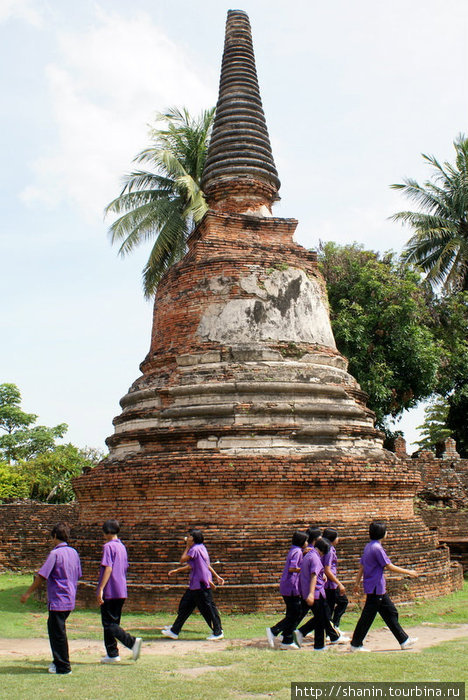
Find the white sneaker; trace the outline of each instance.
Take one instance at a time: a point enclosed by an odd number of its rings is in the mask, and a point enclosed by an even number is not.
[[[328,652],[330,647],[323,646],[325,647],[319,648],[315,648],[314,646],[314,652]]]
[[[346,643],[351,641],[351,638],[348,636],[344,634],[340,634],[340,635],[336,640],[332,640],[331,639],[330,644],[339,644]]]
[[[56,672],[56,668],[55,663],[52,662],[49,666],[48,668],[48,672],[52,674],[55,674]]]
[[[113,657],[109,657],[107,654],[106,656],[102,657],[100,661],[100,663],[106,664],[107,663],[117,663],[121,661],[120,656]]]
[[[418,640],[417,636],[413,638],[409,637],[404,642],[400,644],[401,649],[404,650],[408,649],[413,647]]]
[[[274,649],[275,647],[275,637],[272,632],[271,628],[267,627],[266,630],[266,634],[269,646]]]
[[[162,635],[170,638],[176,640],[178,639],[178,635],[173,632],[171,628],[165,628],[161,630],[161,633]]]
[[[352,645],[350,645],[350,652],[370,652],[371,650],[361,645],[361,646],[356,647]]]
[[[224,634],[222,630],[221,633],[217,635],[213,634],[212,634],[205,638],[209,641],[216,641],[220,640],[224,638]]]
[[[289,644],[281,643],[279,648],[285,650],[298,650],[301,648],[295,643],[293,642]]]
[[[298,629],[294,630],[293,635],[296,644],[299,648],[301,647],[303,642],[304,636],[300,631],[301,630]]]
[[[140,655],[141,651],[142,642],[142,638],[137,637],[134,644],[132,648],[132,656],[133,660],[137,661]]]

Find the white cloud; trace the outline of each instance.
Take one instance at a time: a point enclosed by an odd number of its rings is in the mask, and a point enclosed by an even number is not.
[[[57,128],[57,141],[54,152],[37,159],[33,164],[34,180],[22,191],[21,198],[28,204],[39,203],[51,208],[64,200],[76,206],[89,221],[101,219],[104,206],[118,194],[121,176],[130,169],[131,158],[147,143],[147,124],[153,120],[155,113],[173,105],[186,106],[194,113],[215,103],[215,94],[200,77],[201,73],[181,48],[174,43],[144,14],[137,14],[130,19],[114,14],[108,14],[98,7],[94,24],[87,31],[79,33],[62,33],[57,37],[60,61],[49,65],[46,70],[53,112]]]
[[[42,14],[38,11],[37,4],[32,0],[0,0],[0,23],[4,22],[10,19],[19,19],[39,28],[43,25],[43,19]]]

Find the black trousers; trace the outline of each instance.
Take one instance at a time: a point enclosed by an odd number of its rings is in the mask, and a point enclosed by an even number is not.
[[[352,637],[351,645],[355,647],[362,646],[365,638],[378,612],[397,640],[400,644],[408,639],[408,635],[404,631],[398,621],[398,611],[388,595],[389,594],[377,595],[376,593],[367,595],[365,604]]]
[[[117,640],[130,649],[135,645],[135,638],[120,627],[121,614],[125,599],[106,599],[100,608],[102,625],[104,633],[104,642],[108,657],[115,657],[119,655],[118,649]]]
[[[71,611],[61,611],[49,610],[48,622],[47,623],[49,638],[53,659],[56,669],[57,674],[67,673],[71,670],[69,658],[69,651],[66,630],[66,621]]]
[[[326,588],[325,591],[327,601],[331,615],[331,620],[334,626],[335,627],[339,627],[341,618],[348,606],[348,599],[346,595],[341,595],[338,590],[339,589]]]
[[[312,608],[303,599],[302,606],[302,611],[304,616],[309,608],[312,612],[313,617],[298,629],[305,636],[314,629],[314,648],[319,649],[325,647],[325,630],[331,641],[335,641],[340,637],[330,619],[330,610],[326,598],[320,597],[314,601]]]
[[[302,618],[302,600],[300,596],[282,596],[286,606],[285,617],[272,627],[271,630],[275,637],[282,632],[283,636],[283,644],[289,644],[293,642],[293,632],[296,628],[297,625]]]
[[[210,588],[202,588],[195,590],[187,589],[181,599],[179,605],[177,617],[171,628],[174,633],[178,635],[186,621],[196,608],[198,609],[215,635],[221,634],[222,630],[220,617],[216,606],[214,602]]]

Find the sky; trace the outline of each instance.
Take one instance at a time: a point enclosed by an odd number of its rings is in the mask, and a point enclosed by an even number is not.
[[[273,0],[246,0],[234,8],[220,0],[11,0],[0,0],[0,143],[3,166],[0,171],[0,382],[16,383],[22,392],[24,410],[38,414],[41,425],[68,424],[67,442],[103,449],[121,398],[136,378],[150,343],[152,305],[143,298],[140,274],[149,251],[145,248],[122,260],[110,243],[103,212],[106,205],[119,194],[123,175],[130,170],[133,157],[148,143],[148,131],[157,113],[175,105],[196,113],[216,103],[227,9],[245,9],[251,21],[260,88],[275,161],[283,187],[275,215],[299,219],[296,242],[311,249],[321,241],[356,242],[376,251],[401,251],[411,232],[388,220],[392,213],[407,208],[407,202],[388,186],[410,176],[422,181],[431,175],[420,153],[434,154],[441,160],[453,160],[453,140],[460,132],[467,133],[468,97],[468,5],[465,0],[394,0],[390,3],[371,0],[297,0],[292,4]],[[414,427],[422,421],[422,409],[415,410],[398,425],[410,443],[417,437]]]

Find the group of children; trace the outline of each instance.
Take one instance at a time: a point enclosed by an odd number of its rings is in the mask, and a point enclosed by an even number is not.
[[[418,639],[408,637],[398,622],[398,612],[386,592],[385,569],[415,578],[416,572],[393,565],[381,544],[386,535],[386,524],[374,520],[369,527],[369,542],[364,549],[354,587],[357,593],[362,578],[366,601],[351,640],[340,631],[340,620],[348,605],[345,588],[339,579],[335,546],[339,542],[336,529],[311,527],[304,532],[298,530],[294,533],[280,582],[280,592],[287,608],[284,618],[266,631],[269,645],[274,649],[276,637],[281,638],[280,649],[299,649],[308,633],[314,632],[314,651],[324,651],[326,636],[332,644],[351,641],[350,651],[370,651],[362,645],[375,616],[379,613],[403,649],[411,648]],[[70,532],[66,523],[57,523],[50,532],[54,546],[28,590],[20,597],[23,604],[46,579],[49,616],[48,631],[53,660],[48,669],[50,673],[64,675],[71,674],[66,627],[66,620],[74,608],[78,581],[82,574],[78,552],[68,544]],[[128,564],[126,548],[118,537],[120,526],[116,520],[110,519],[103,523],[104,540],[97,594],[100,607],[106,653],[100,663],[118,663],[120,659],[117,641],[132,650],[132,657],[136,662],[141,652],[142,638],[133,636],[120,627],[122,609],[127,597],[126,575]],[[212,631],[207,640],[216,641],[224,638],[220,617],[212,596],[212,589],[225,582],[212,568],[202,532],[193,528],[185,539],[185,547],[180,559],[181,567],[168,571],[169,576],[181,571],[190,571],[189,585],[180,602],[176,619],[173,624],[162,629],[162,635],[176,640],[186,620],[197,607]],[[298,627],[309,611],[313,614],[302,626]]]
[[[286,613],[283,619],[272,627],[266,629],[267,639],[270,646],[275,649],[275,638],[281,636],[280,649],[299,649],[308,633],[314,632],[314,651],[324,651],[329,648],[325,644],[325,638],[328,637],[331,645],[350,641],[350,652],[371,651],[362,644],[378,612],[403,649],[411,648],[417,640],[408,636],[399,623],[397,609],[386,592],[385,569],[412,577],[418,577],[415,571],[395,566],[388,557],[381,543],[387,533],[385,522],[373,521],[369,527],[369,542],[364,549],[354,587],[357,594],[362,578],[366,601],[351,640],[340,631],[339,624],[348,604],[344,586],[337,576],[337,558],[335,546],[338,542],[338,534],[335,529],[311,527],[306,532],[298,531],[294,533],[280,582],[280,592],[286,604]],[[309,610],[313,615],[303,626],[298,626]]]

